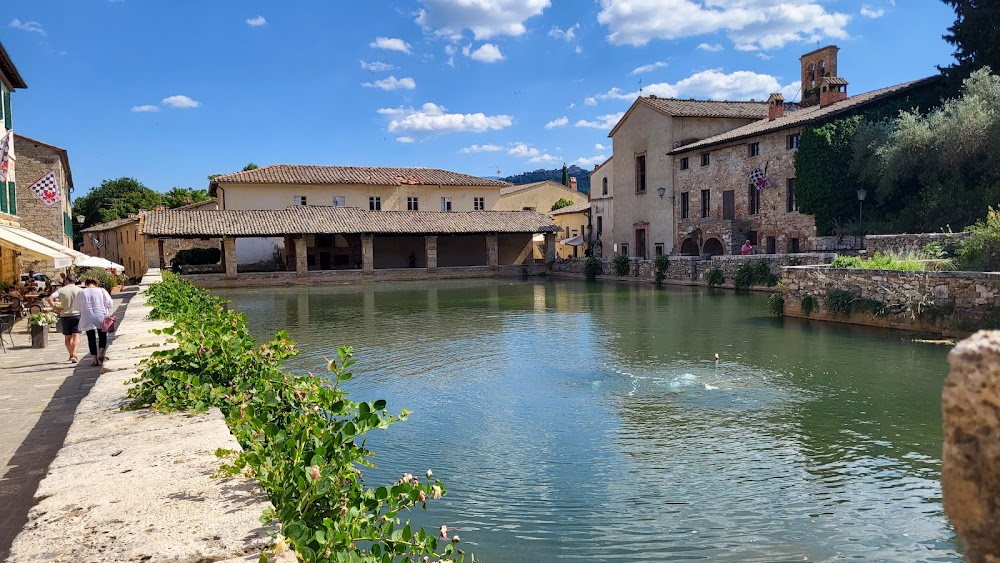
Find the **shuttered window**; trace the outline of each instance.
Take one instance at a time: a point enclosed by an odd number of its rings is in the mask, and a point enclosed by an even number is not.
[[[7,194],[6,183],[0,183],[0,212],[7,213],[8,211]]]
[[[12,130],[11,107],[11,92],[3,92],[3,105],[4,123],[7,130]]]
[[[15,182],[8,182],[8,200],[9,214],[13,215],[17,215],[16,194],[16,187]]]

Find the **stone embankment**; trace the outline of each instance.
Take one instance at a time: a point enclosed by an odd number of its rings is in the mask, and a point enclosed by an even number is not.
[[[931,233],[909,234],[869,235],[864,236],[864,244],[867,255],[872,256],[878,253],[883,254],[910,255],[922,253],[929,244],[934,243],[939,244],[944,248],[953,250],[961,245],[962,241],[969,236],[969,233],[959,232],[957,233]]]
[[[165,327],[167,323],[146,319],[150,310],[142,293],[130,301],[117,334],[107,351],[109,358],[89,395],[81,401],[63,445],[39,485],[27,523],[12,545],[8,563],[61,562],[254,562],[271,540],[257,518],[271,505],[255,480],[211,478],[221,463],[214,454],[217,448],[240,449],[218,409],[196,415],[120,410],[127,403],[125,382],[135,376],[138,363],[154,351],[168,345],[166,336],[150,334],[151,329]],[[143,288],[159,279],[159,271],[151,270],[143,280]]]

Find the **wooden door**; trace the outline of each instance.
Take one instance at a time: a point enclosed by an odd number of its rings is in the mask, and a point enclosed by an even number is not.
[[[731,220],[735,219],[735,205],[734,190],[723,191],[723,220]]]

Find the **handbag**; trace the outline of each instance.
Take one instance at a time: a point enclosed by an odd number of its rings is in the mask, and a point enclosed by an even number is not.
[[[110,315],[105,317],[103,321],[101,326],[101,330],[106,333],[115,331],[116,318],[114,315]]]

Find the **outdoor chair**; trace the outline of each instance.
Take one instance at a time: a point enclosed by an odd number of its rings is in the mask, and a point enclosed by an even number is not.
[[[23,301],[15,297],[4,296],[0,305],[0,313],[8,313],[12,314],[17,318],[24,316],[27,312]]]
[[[5,344],[3,338],[3,334],[6,333],[9,340],[10,340],[11,346],[15,346],[12,334],[12,330],[16,320],[15,316],[11,314],[0,314],[0,347],[6,353]]]

